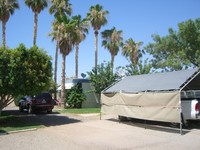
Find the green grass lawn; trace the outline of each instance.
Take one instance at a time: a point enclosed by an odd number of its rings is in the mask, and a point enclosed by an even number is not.
[[[76,109],[68,108],[68,109],[54,110],[60,113],[66,113],[77,114],[81,114],[96,113],[100,113],[100,108],[86,108]]]
[[[14,116],[10,115],[11,116],[0,116],[0,133],[8,132],[13,131],[22,130],[35,128],[39,129],[38,128],[46,127],[44,125],[37,123],[32,122],[31,120],[27,121],[27,120],[25,121],[18,116]]]

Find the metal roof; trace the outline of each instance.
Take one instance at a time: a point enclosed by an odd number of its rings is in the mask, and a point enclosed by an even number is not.
[[[77,78],[73,79],[70,79],[66,80],[66,83],[76,83],[74,84],[81,83],[89,83],[91,81],[88,79]]]
[[[191,81],[189,80],[192,78],[196,75],[198,76],[198,83],[196,79],[195,82],[197,82],[190,85],[195,86],[197,86],[194,88],[200,88],[200,70],[196,68],[197,69],[185,70],[170,72],[160,73],[150,74],[138,75],[132,76],[128,76],[123,79],[117,83],[107,89],[103,91],[103,93],[118,92],[122,91],[125,92],[135,92],[154,91],[163,91],[176,90],[180,90],[186,84]]]
[[[90,80],[88,79],[83,79],[78,78],[74,79],[70,79],[66,80],[65,85],[65,89],[70,89],[75,85],[78,83],[90,83]],[[57,89],[58,91],[61,90],[61,84]]]

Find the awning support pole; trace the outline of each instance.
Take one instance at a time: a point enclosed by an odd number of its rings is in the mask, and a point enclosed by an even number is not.
[[[101,108],[100,106],[100,121],[102,119],[102,115]]]
[[[102,118],[102,110],[101,112],[102,108],[102,103],[101,96],[102,92],[101,91],[99,102],[100,100],[100,121]]]
[[[147,129],[147,121],[145,119],[144,124],[145,122],[145,129]]]
[[[182,130],[182,123],[183,125],[182,120],[181,118],[180,123],[180,134],[183,135]],[[181,116],[181,115],[180,114],[180,116]]]
[[[180,116],[179,114],[180,118],[180,134],[183,135],[182,130],[183,121],[184,121],[182,116],[182,112],[181,99],[181,91],[179,91],[179,98],[180,110],[179,109],[180,113]]]

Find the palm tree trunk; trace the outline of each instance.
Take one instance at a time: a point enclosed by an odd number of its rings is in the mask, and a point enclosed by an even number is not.
[[[57,66],[58,58],[58,54],[59,44],[58,46],[59,42],[57,40],[56,47],[55,59],[55,63],[54,66],[55,64],[54,69],[54,81],[56,86],[55,87],[54,92],[55,90],[54,95],[54,99],[56,100],[57,99],[57,95],[55,94],[57,94],[56,89],[57,91]]]
[[[98,31],[95,31],[95,68],[97,68],[98,62]]]
[[[111,70],[113,74],[114,63],[114,60],[115,56],[113,55],[111,55]]]
[[[75,77],[78,78],[78,56],[79,50],[79,46],[80,45],[76,44],[76,48],[75,59],[76,63],[75,68]]]
[[[65,92],[65,69],[66,55],[63,55],[62,53],[62,74],[61,89],[61,107],[65,108],[65,101],[66,97]]]
[[[38,24],[38,14],[39,13],[35,12],[34,17],[34,34],[33,45],[36,46],[37,30]]]
[[[5,49],[6,46],[6,22],[2,21],[2,44]]]

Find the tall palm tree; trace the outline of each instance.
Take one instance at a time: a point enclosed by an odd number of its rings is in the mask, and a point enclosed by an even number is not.
[[[52,36],[52,41],[56,41],[56,48],[55,55],[54,70],[54,82],[56,86],[54,88],[54,99],[57,99],[57,95],[56,91],[57,85],[57,69],[58,57],[59,45],[60,35],[61,31],[60,30],[58,21],[55,19],[52,24],[52,30],[50,34],[48,35],[51,36]]]
[[[34,32],[33,45],[36,45],[37,32],[38,28],[38,17],[39,13],[43,10],[48,6],[48,2],[47,1],[49,0],[25,0],[25,4],[30,8],[31,8],[34,13]]]
[[[138,48],[140,48],[141,45],[142,47],[143,42],[135,42],[132,38],[128,38],[130,39],[126,40],[124,45],[122,49],[122,55],[126,56],[124,57],[129,57],[130,60],[132,64],[137,64],[140,57],[142,57],[142,51]]]
[[[57,66],[58,58],[59,44],[60,34],[61,32],[59,27],[59,23],[57,19],[59,16],[66,15],[71,15],[72,10],[71,5],[69,2],[69,0],[51,0],[51,5],[49,9],[49,13],[52,14],[54,14],[55,19],[53,23],[52,24],[52,33],[51,31],[50,36],[52,36],[52,40],[55,40],[56,42],[55,60],[54,67],[54,81],[57,86]],[[54,90],[55,91],[54,95],[54,99],[57,99],[56,92],[56,86]]]
[[[107,20],[106,15],[110,12],[106,10],[103,10],[103,6],[102,6],[98,4],[94,6],[92,6],[90,7],[90,11],[87,15],[87,19],[90,21],[91,25],[93,28],[95,32],[94,31],[95,37],[95,68],[97,68],[98,60],[98,32],[101,28],[103,26],[107,23]]]
[[[0,21],[2,21],[2,43],[3,47],[6,47],[6,24],[10,17],[10,16],[14,14],[15,9],[19,9],[19,5],[17,0],[0,0]]]
[[[60,35],[59,44],[60,52],[62,55],[62,73],[61,90],[61,102],[63,105],[61,106],[65,107],[65,97],[66,99],[65,90],[65,70],[66,56],[71,52],[74,45],[74,40],[76,36],[75,30],[74,26],[75,27],[74,23],[65,15],[58,17],[59,26],[59,30],[61,31]]]
[[[72,8],[70,2],[69,4],[69,0],[51,0],[51,5],[49,9],[49,13],[52,14],[54,14],[55,19],[56,18],[62,15],[71,15],[72,11]]]
[[[75,55],[75,77],[78,78],[78,60],[79,56],[78,58],[79,50],[79,45],[86,37],[87,32],[88,34],[89,25],[88,21],[85,19],[81,19],[81,16],[79,15],[72,17],[72,19],[75,24],[75,30],[76,34],[75,43],[76,50]]]
[[[123,43],[122,30],[117,31],[115,27],[111,28],[113,29],[103,31],[101,34],[102,34],[103,41],[102,42],[102,46],[107,49],[108,49],[111,55],[111,68],[113,72],[114,64],[114,59],[117,54],[118,54],[119,50],[119,48],[123,46]]]

